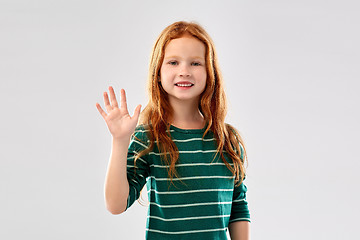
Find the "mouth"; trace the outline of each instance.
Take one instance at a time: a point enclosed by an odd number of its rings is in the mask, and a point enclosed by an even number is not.
[[[188,83],[190,84],[182,84],[178,83],[180,84],[175,84],[175,86],[184,88],[188,88],[193,86],[195,84]]]

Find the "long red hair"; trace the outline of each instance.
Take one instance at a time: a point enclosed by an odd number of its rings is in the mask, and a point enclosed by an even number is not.
[[[171,138],[169,131],[173,110],[169,102],[167,94],[159,82],[160,70],[164,57],[165,49],[168,43],[173,39],[179,38],[186,34],[198,39],[203,42],[206,48],[206,52],[205,56],[207,76],[205,91],[200,95],[199,108],[207,123],[207,127],[203,138],[210,129],[213,133],[218,145],[216,154],[219,154],[226,165],[233,174],[236,182],[240,185],[245,177],[245,168],[244,164],[247,160],[247,156],[244,143],[238,131],[232,126],[224,122],[227,111],[227,105],[223,81],[219,68],[217,56],[213,42],[205,30],[198,24],[191,22],[178,21],[170,25],[163,30],[154,45],[151,56],[148,80],[148,84],[149,102],[141,113],[139,122],[149,129],[148,136],[150,143],[147,148],[137,154],[134,161],[153,150],[155,140],[159,150],[162,154],[163,161],[168,167],[168,175],[171,182],[174,177],[179,177],[175,167],[179,156],[177,147]],[[233,166],[228,163],[224,156],[224,150],[232,160]]]

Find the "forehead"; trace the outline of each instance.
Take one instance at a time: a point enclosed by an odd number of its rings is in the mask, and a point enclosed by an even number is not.
[[[198,56],[206,58],[205,57],[205,45],[203,42],[196,38],[191,36],[184,36],[179,38],[173,39],[168,43],[165,49],[165,57],[172,55],[187,56]]]

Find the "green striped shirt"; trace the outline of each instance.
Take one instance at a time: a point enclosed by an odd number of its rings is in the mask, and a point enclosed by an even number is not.
[[[147,184],[149,204],[146,234],[146,239],[166,240],[187,239],[227,239],[226,234],[228,224],[235,221],[251,221],[246,199],[247,188],[243,183],[239,186],[235,187],[231,171],[226,166],[219,155],[214,159],[216,151],[216,141],[213,134],[210,130],[202,141],[202,136],[207,128],[199,129],[181,129],[171,125],[170,134],[179,151],[179,158],[176,164],[176,169],[180,178],[173,177],[173,184],[169,183],[167,168],[160,159],[160,154],[155,142],[153,151],[137,160],[134,168],[134,157],[136,153],[146,148],[149,143],[144,126],[139,124],[136,128],[128,149],[127,167],[129,186],[127,209],[139,198],[141,189]],[[232,164],[231,159],[224,153],[226,160]],[[134,135],[141,140],[135,140]]]

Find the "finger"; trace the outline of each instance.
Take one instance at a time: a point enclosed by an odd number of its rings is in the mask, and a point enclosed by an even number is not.
[[[104,99],[105,107],[108,113],[112,110],[112,106],[110,104],[107,92],[104,92],[103,95]]]
[[[110,86],[109,88],[110,96],[111,103],[112,107],[114,107],[118,108],[118,103],[116,99],[115,93],[113,87]]]
[[[140,104],[135,108],[134,113],[132,118],[135,118],[137,122],[141,111],[141,104]]]
[[[101,115],[102,115],[102,116],[105,120],[106,115],[107,116],[106,112],[102,109],[99,103],[96,103],[96,107]]]
[[[127,105],[126,94],[124,89],[121,89],[121,93],[120,104],[120,108],[122,108],[126,110],[127,111],[128,111],[127,109]]]

